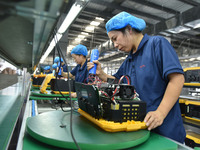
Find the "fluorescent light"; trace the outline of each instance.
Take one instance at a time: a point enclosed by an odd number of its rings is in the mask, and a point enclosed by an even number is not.
[[[178,33],[186,31],[189,31],[190,29],[191,28],[180,26],[176,27],[171,29],[165,30],[172,33]]]
[[[43,63],[46,58],[50,53],[55,46],[57,41],[58,42],[61,38],[62,36],[62,34],[58,34],[58,32],[55,37],[54,37],[50,43],[48,48],[47,49],[45,53],[42,57],[40,61],[40,63]]]
[[[100,17],[96,17],[95,19],[97,20],[104,21],[104,19]]]
[[[65,18],[63,22],[58,31],[58,33],[64,33],[66,31],[73,21],[77,16],[79,14],[83,7],[80,5],[76,3],[78,2],[74,3],[69,12]]]
[[[76,38],[75,41],[79,41],[79,42],[83,39],[77,38]]]
[[[190,58],[189,61],[194,61],[196,59],[194,58]]]
[[[198,20],[195,20],[185,24],[185,25],[193,28],[193,29],[200,28],[200,19],[196,19]]]
[[[100,23],[101,22],[93,21],[89,24],[91,25],[98,26]]]
[[[93,31],[94,30],[94,26],[88,26],[84,29],[87,31]]]
[[[62,33],[64,33],[69,27],[74,20],[81,11],[83,8],[83,6],[82,6],[76,2],[75,2],[68,13],[61,25],[59,29],[58,30],[56,41],[57,42],[61,39],[62,35]],[[56,44],[53,38],[52,40],[44,55],[42,57],[40,61],[40,63],[43,63],[46,58],[50,53],[55,46]]]
[[[89,35],[89,34],[85,32],[81,32],[81,34],[85,35]]]
[[[197,60],[200,60],[200,57],[197,57]]]
[[[78,38],[84,39],[85,37],[85,36],[80,34],[79,36],[78,34]]]

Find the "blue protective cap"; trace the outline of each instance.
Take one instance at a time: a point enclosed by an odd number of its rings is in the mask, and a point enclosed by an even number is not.
[[[51,67],[50,66],[46,66],[45,68],[44,66],[44,70],[50,70]]]
[[[121,29],[127,26],[128,25],[129,25],[133,28],[139,31],[143,31],[141,30],[145,29],[146,25],[145,21],[142,19],[136,17],[126,12],[122,12],[114,16],[106,23],[106,27],[107,33],[113,30]]]
[[[60,57],[57,56],[56,58],[55,56],[54,63],[60,62]],[[61,62],[63,62],[63,59],[61,57]]]
[[[56,69],[58,67],[56,63],[55,62],[52,66],[53,69]]]
[[[74,54],[86,56],[88,55],[88,52],[86,46],[80,44],[78,45],[72,49],[71,54],[71,55]]]

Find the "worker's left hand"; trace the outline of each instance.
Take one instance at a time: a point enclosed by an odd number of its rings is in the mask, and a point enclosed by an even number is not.
[[[165,118],[164,114],[161,112],[157,110],[156,111],[152,111],[148,112],[144,120],[144,123],[145,121],[147,128],[148,126],[148,130],[151,130],[161,125],[162,125],[163,121]]]
[[[75,93],[71,93],[71,97],[74,98],[78,97],[77,96],[77,94]]]

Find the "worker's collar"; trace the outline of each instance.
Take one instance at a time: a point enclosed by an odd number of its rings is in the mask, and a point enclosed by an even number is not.
[[[134,53],[133,54],[133,50],[131,50],[127,58],[130,59],[132,59],[132,55],[133,56],[139,52],[143,47],[148,40],[149,40],[149,36],[146,34],[145,34],[142,39],[140,43],[136,52]]]
[[[79,70],[83,70],[83,67],[84,69],[87,65],[87,58],[86,60],[82,67],[81,66],[79,63],[80,67]]]

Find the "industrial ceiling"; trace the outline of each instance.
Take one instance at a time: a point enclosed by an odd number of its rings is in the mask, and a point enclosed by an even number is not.
[[[71,60],[69,53],[74,46],[80,43],[87,47],[89,52],[94,48],[99,48],[101,57],[98,59],[104,63],[113,60],[119,61],[117,58],[127,55],[118,51],[109,40],[105,28],[105,23],[113,16],[122,11],[126,11],[146,21],[147,26],[143,33],[147,33],[150,35],[160,35],[164,36],[169,40],[179,56],[180,60],[186,57],[190,58],[191,57],[200,55],[200,26],[194,24],[200,22],[200,0],[120,0],[91,0],[84,4],[82,0],[21,0],[0,0],[0,57],[19,67],[33,68],[33,66],[38,64],[41,57],[44,53],[55,30],[57,30],[63,19],[68,13],[73,3],[77,2],[84,5],[84,9],[79,14],[64,34],[59,43],[59,44],[67,59]],[[94,26],[94,29],[90,31],[85,29],[89,26],[92,21],[97,21],[99,18],[103,19],[98,26]],[[52,64],[53,58],[56,53],[54,49],[45,61],[44,64]],[[80,41],[80,34],[83,37]]]

